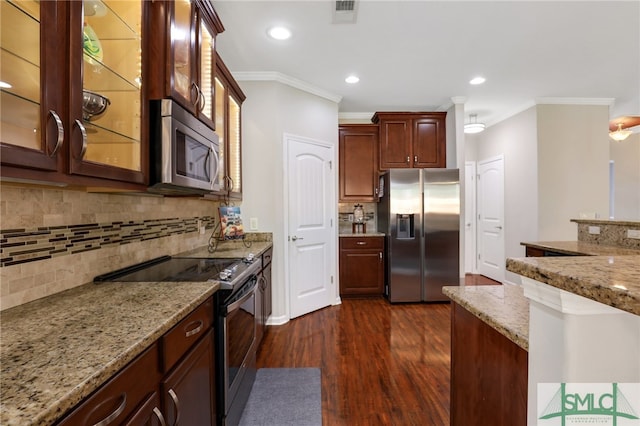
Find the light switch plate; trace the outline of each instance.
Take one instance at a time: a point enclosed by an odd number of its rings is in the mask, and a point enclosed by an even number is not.
[[[250,230],[258,230],[258,218],[253,217],[251,218],[250,219]]]
[[[600,233],[600,227],[598,226],[589,226],[588,229],[589,234],[599,235]]]
[[[627,229],[627,238],[634,239],[640,239],[640,230],[633,230],[629,229],[628,231]]]

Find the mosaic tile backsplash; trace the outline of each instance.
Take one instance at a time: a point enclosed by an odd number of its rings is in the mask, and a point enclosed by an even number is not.
[[[30,187],[1,183],[0,188],[0,311],[90,282],[97,275],[164,255],[172,255],[206,245],[217,220],[218,202],[196,198],[175,198],[154,196],[89,193],[65,189]],[[204,234],[198,231],[198,222],[206,228]]]

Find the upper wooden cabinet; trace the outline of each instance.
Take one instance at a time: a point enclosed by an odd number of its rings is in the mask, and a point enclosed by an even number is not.
[[[361,201],[365,202],[378,201],[379,183],[378,163],[379,135],[377,125],[368,124],[339,125],[339,202]]]
[[[215,94],[215,115],[216,133],[219,137],[219,156],[221,164],[219,171],[219,181],[221,185],[221,194],[228,198],[242,199],[242,170],[241,149],[242,145],[241,130],[241,106],[246,97],[220,57],[216,57]]]
[[[446,112],[379,112],[373,115],[372,122],[379,124],[380,138],[380,170],[386,170],[392,168],[446,168],[446,137],[445,122]]]
[[[216,57],[215,50],[215,37],[225,29],[218,18],[210,2],[201,0],[179,0],[177,1],[152,1],[151,27],[154,34],[158,35],[151,43],[150,49],[154,52],[154,66],[150,71],[150,86],[149,95],[150,99],[159,99],[171,97],[209,126],[215,129],[215,86],[214,82]]]
[[[140,188],[146,182],[147,158],[146,135],[141,125],[145,120],[145,110],[142,106],[142,85],[146,52],[143,44],[146,28],[142,18],[148,2],[104,1],[69,2],[2,1],[2,66],[0,70],[0,80],[12,86],[1,90],[2,114],[1,157],[3,177],[58,183],[133,188]]]

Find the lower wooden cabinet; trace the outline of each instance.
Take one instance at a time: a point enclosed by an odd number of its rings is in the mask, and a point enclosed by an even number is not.
[[[258,290],[256,294],[256,319],[257,323],[256,336],[257,346],[259,347],[266,331],[267,321],[272,312],[272,276],[271,266],[272,248],[269,248],[262,256],[262,269],[259,274],[258,279]]]
[[[57,425],[71,426],[80,425],[185,425],[215,425],[216,409],[213,326],[213,302],[211,298],[203,303],[77,406],[64,416]]]
[[[457,303],[451,302],[452,318],[451,337],[451,426],[525,426],[527,422],[528,367],[528,352],[523,349],[479,319]]]
[[[214,407],[215,396],[214,391],[215,387],[214,378],[213,330],[211,329],[196,345],[175,367],[161,382],[161,393],[165,410],[165,419],[168,425],[213,425],[216,418]]]
[[[384,237],[380,236],[374,237],[339,237],[340,253],[339,257],[340,279],[340,296],[378,296],[383,294],[384,278]]]

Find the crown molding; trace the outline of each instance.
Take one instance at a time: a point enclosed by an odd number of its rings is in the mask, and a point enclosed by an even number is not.
[[[453,104],[465,104],[467,100],[467,97],[463,96],[454,96],[456,97],[451,97],[451,102],[453,102]]]
[[[342,96],[331,93],[301,80],[279,72],[268,71],[260,72],[232,72],[233,77],[238,81],[275,81],[317,96],[321,97],[336,103],[340,103]]]
[[[359,120],[364,119],[369,120],[373,117],[374,113],[375,112],[339,112],[338,114],[338,118],[340,119],[353,120]]]
[[[616,98],[573,98],[551,97],[540,97],[535,99],[535,104],[538,105],[546,104],[547,105],[576,105],[613,106]]]

